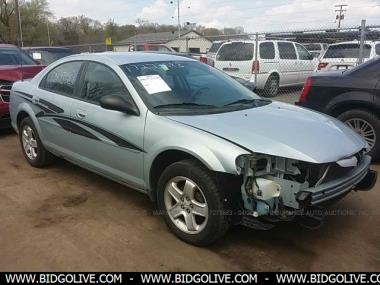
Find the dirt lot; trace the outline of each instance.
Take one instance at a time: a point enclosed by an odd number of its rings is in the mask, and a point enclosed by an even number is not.
[[[68,163],[61,161],[46,169],[34,169],[28,165],[22,155],[16,134],[10,132],[0,134],[0,270],[80,271],[89,270],[108,271],[153,270],[168,271],[247,270],[251,271],[262,270],[300,271],[309,270],[333,270],[374,271],[380,269],[380,184],[371,192],[352,193],[339,203],[336,208],[353,211],[346,215],[330,216],[325,226],[318,230],[311,231],[292,224],[284,225],[267,232],[256,231],[240,227],[233,227],[221,241],[209,248],[197,248],[183,243],[170,234],[160,217],[153,215],[154,206],[147,197]],[[380,171],[379,165],[372,167]]]

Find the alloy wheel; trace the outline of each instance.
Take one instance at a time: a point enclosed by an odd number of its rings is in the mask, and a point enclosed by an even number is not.
[[[32,128],[28,125],[25,125],[25,126],[22,131],[22,140],[23,146],[25,153],[30,160],[34,160],[37,158],[38,154],[37,141],[34,133]]]
[[[374,146],[376,142],[376,132],[374,127],[368,122],[367,121],[360,118],[353,118],[348,120],[344,122],[361,136],[365,139],[369,146],[368,152],[369,151],[371,151]]]
[[[198,234],[206,227],[209,214],[207,201],[200,187],[193,181],[185,177],[177,176],[170,180],[166,185],[164,195],[165,207],[168,215],[177,228],[186,233],[191,234]]]

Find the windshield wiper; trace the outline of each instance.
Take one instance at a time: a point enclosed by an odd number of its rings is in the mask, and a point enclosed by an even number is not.
[[[167,104],[159,105],[154,107],[155,109],[162,108],[174,108],[188,107],[198,107],[209,108],[213,108],[217,107],[213,105],[201,104],[188,102],[185,102],[181,103],[177,103]]]
[[[262,100],[260,99],[240,99],[226,104],[223,106],[228,106],[242,104],[247,104],[254,103],[258,100]]]

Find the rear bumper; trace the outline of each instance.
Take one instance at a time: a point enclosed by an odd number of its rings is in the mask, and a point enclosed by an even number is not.
[[[369,156],[364,156],[360,164],[354,169],[349,172],[346,176],[312,188],[307,189],[298,193],[296,199],[302,208],[318,205],[333,199],[337,198],[344,195],[353,190],[357,190],[366,191],[370,190],[376,182],[377,176],[377,172],[369,170],[371,159]]]

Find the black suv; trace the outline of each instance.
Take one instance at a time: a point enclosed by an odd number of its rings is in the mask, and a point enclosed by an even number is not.
[[[375,160],[380,158],[380,58],[377,57],[358,66],[350,70],[341,70],[316,73],[307,80],[304,86],[299,101],[295,104],[322,112],[338,118],[359,133],[367,142],[369,146],[369,153]]]

